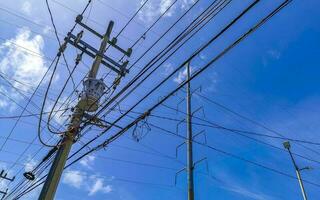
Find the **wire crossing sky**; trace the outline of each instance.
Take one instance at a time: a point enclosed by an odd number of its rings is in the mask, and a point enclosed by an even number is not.
[[[110,21],[114,21],[110,42],[105,53],[110,64],[101,65],[97,77],[104,82],[105,88],[99,100],[98,110],[92,113],[85,112],[58,187],[55,199],[91,199],[138,200],[187,199],[187,176],[185,170],[187,160],[186,151],[187,124],[186,85],[189,81],[191,87],[194,176],[195,199],[277,200],[288,199],[302,199],[299,183],[290,156],[282,143],[290,140],[292,153],[300,170],[308,199],[319,199],[320,139],[318,135],[319,128],[319,63],[319,22],[318,1],[216,0],[135,0],[131,1],[81,0],[71,3],[65,0],[18,0],[0,3],[0,168],[15,180],[0,179],[0,191],[5,192],[4,199],[37,199],[58,149],[62,145],[61,138],[66,132],[78,101],[83,94],[83,83],[88,78],[93,59],[84,49],[75,48],[77,42],[64,44],[73,34],[97,50]],[[190,62],[191,76],[188,80],[185,65]],[[76,20],[78,15],[82,15],[81,23],[93,29],[89,31]],[[128,70],[118,74],[115,69],[124,65]],[[114,44],[124,49],[114,48]]]

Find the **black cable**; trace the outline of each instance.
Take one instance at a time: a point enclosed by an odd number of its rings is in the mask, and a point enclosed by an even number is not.
[[[198,123],[193,121],[192,124],[193,125],[201,126],[228,131],[236,133],[240,133],[257,136],[271,138],[273,139],[288,140],[293,142],[302,143],[319,146],[320,144],[319,142],[316,142],[305,140],[296,139],[288,137],[282,137],[265,134],[253,131],[249,131],[245,130],[230,128],[211,122],[207,120],[202,119],[198,117],[192,116],[195,118],[199,120],[203,121],[207,123],[210,123],[210,125],[208,124]],[[156,115],[151,114],[149,115],[157,118],[169,120],[173,121],[180,122],[181,120],[173,118]],[[167,105],[162,104],[166,107],[174,110],[181,113],[186,114],[185,112],[175,109]],[[182,122],[185,123],[187,122]]]
[[[152,107],[146,113],[146,115],[154,109],[168,98],[177,91],[188,82],[192,80],[193,78],[197,76],[207,68],[214,62],[219,59],[226,53],[235,46],[241,41],[267,21],[289,3],[291,1],[285,1],[276,9],[261,21],[257,24],[251,29],[239,38],[216,57],[213,59],[207,64],[202,68],[192,75],[190,79],[184,82],[178,87],[170,93],[169,93],[167,97],[163,99],[157,104]],[[130,128],[136,123],[145,117],[146,116],[139,116],[136,120],[131,123],[124,129],[117,134],[112,136],[102,144],[102,147],[106,145],[111,141],[112,141],[118,137],[124,132]],[[80,157],[76,159],[76,161],[82,158]],[[66,166],[66,167],[70,166],[73,162]]]
[[[185,29],[186,33],[178,35],[168,46],[149,62],[136,76],[133,80],[129,83],[117,94],[118,96],[124,92],[145,73],[157,62],[176,45],[185,37],[190,33],[193,31],[197,24],[189,30],[187,29],[197,20],[195,20]],[[147,79],[153,73],[168,59],[185,44],[191,38],[219,12],[229,3],[230,3],[230,0],[228,1],[223,1],[228,3],[224,4],[216,5],[218,6],[222,6],[219,11],[215,10],[219,8],[220,7],[213,7],[214,10],[209,10],[209,15],[215,13],[213,12],[217,11],[217,13],[211,16],[207,22],[205,23],[195,32],[186,40],[181,44],[164,60],[159,64],[148,74],[133,88],[120,100],[118,100],[118,103],[122,101],[127,97]],[[96,113],[96,115],[98,114],[108,106],[112,100],[102,107],[102,109]],[[160,57],[157,57],[162,54],[162,53],[165,54]],[[210,5],[210,6],[214,4],[216,1]],[[115,108],[115,104],[112,109]],[[205,13],[204,11],[201,15]],[[204,17],[209,17],[205,15]]]
[[[21,117],[19,118],[24,118],[37,116],[41,115],[38,113],[32,113],[34,114],[29,114],[23,115],[19,116],[21,115],[9,116],[0,116],[0,120],[7,119],[13,119],[17,118]],[[63,109],[54,111],[55,112],[59,112],[69,110],[69,108],[65,108],[67,109]],[[48,114],[51,112],[44,112],[42,114]]]
[[[58,32],[54,21],[53,16],[48,0],[46,0],[46,5],[49,13],[52,26],[53,26],[55,35],[60,49],[62,48],[61,42],[59,36],[58,37]],[[62,52],[62,55],[68,71],[70,76],[71,76],[71,80],[73,84],[73,88],[75,88],[75,84],[69,67],[68,63],[64,54],[64,52]]]
[[[200,94],[196,93],[196,95],[204,99],[213,104],[218,106],[231,113],[247,121],[251,122],[251,123],[260,127],[266,130],[279,136],[280,137],[274,136],[274,138],[282,139],[284,139],[288,138],[287,137],[277,131],[274,130],[261,123],[251,119],[245,116],[230,109],[225,106],[206,97]],[[319,155],[320,155],[320,153],[317,151],[302,144],[299,144],[299,141],[300,140],[294,141],[296,140],[292,140],[290,141],[297,142],[298,142],[298,146],[299,145],[306,149],[310,151]],[[320,143],[314,142],[310,142],[309,144],[319,145]],[[288,140],[290,140],[291,139],[286,139]],[[301,142],[301,143],[305,143],[304,142]],[[309,142],[305,142],[306,143],[308,143]]]
[[[39,176],[44,172],[47,167],[51,165],[51,163],[53,160],[53,153],[52,155],[45,160],[44,160],[35,167],[31,172],[34,176],[34,177],[38,177]],[[36,180],[27,180],[24,176],[22,180],[17,184],[13,188],[6,196],[6,198],[7,198],[22,190],[27,187],[28,187],[28,185],[32,184],[32,182]]]
[[[136,81],[139,77],[140,76],[146,72],[147,68],[148,68],[152,67],[149,65],[162,53],[168,48],[179,38],[181,34],[187,30],[189,28],[187,28],[178,36],[164,49],[154,58],[141,70],[140,71],[127,85],[123,88],[122,89],[116,96],[111,99],[108,103],[109,104],[114,101],[117,98],[131,85]],[[193,5],[193,6],[188,9],[170,28],[154,43],[153,44],[134,64],[138,62],[148,51],[164,37],[171,29],[171,28],[179,22],[192,8],[198,1],[196,1]],[[205,12],[206,11],[202,12],[198,18],[205,13]],[[110,87],[114,87],[116,85],[114,84]],[[216,1],[209,6],[209,7],[213,5]],[[195,22],[195,19],[190,25]],[[132,65],[129,69],[130,69],[134,66]],[[107,105],[103,106],[106,107]],[[179,49],[181,47],[180,45]],[[207,12],[207,9],[206,10]]]
[[[44,142],[41,136],[41,128],[42,114],[46,103],[46,99],[54,76],[58,65],[58,62],[60,58],[60,56],[59,55],[56,61],[51,75],[49,81],[46,92],[44,96],[44,98],[42,104],[40,113],[39,118],[37,133],[38,133],[38,138],[42,145],[46,146],[47,147],[55,147],[55,145],[46,144],[46,142]]]
[[[36,88],[27,102],[25,106],[24,106],[20,115],[22,116],[26,110],[32,99],[36,92],[40,86],[42,82],[43,82],[45,77],[50,70],[53,65],[54,61],[57,59],[57,55],[56,57],[50,65],[40,81],[39,82]],[[11,129],[9,133],[8,138],[10,137],[18,124],[21,118],[20,116],[16,121],[14,125]],[[2,145],[0,149],[2,149],[4,145]]]
[[[145,112],[143,115],[141,115],[121,130],[106,140],[102,143],[86,153],[79,157],[68,165],[71,165],[79,160],[83,157],[101,148],[103,148],[107,145],[112,142],[119,137],[125,132],[147,116],[152,111],[160,105],[179,90],[186,84],[192,80],[205,70],[224,55],[243,40],[249,35],[259,28],[263,24],[268,21],[271,17],[277,13],[292,1],[290,0],[285,1],[260,21],[251,28],[244,34],[242,35],[234,42],[226,48],[219,54],[210,61],[203,67],[197,71],[187,80],[183,82],[176,88],[169,93]],[[258,1],[255,1],[242,12],[237,18],[239,18],[252,8]],[[81,151],[85,146],[82,147],[68,158],[68,159],[72,157],[77,153]],[[99,134],[100,136],[105,133],[109,129],[106,129]],[[162,83],[161,81],[154,89],[158,88]],[[90,144],[90,142],[95,140],[96,137],[91,140],[86,144]],[[189,59],[181,66],[182,68]],[[203,46],[207,46],[207,44]],[[155,90],[149,91],[151,92]],[[149,92],[145,97],[149,94]]]
[[[91,0],[88,0],[88,2],[82,12],[81,15],[83,15],[83,14],[86,10],[91,2]],[[57,55],[52,61],[51,65],[50,66],[46,72],[43,78],[44,78],[46,74],[47,74],[54,62],[54,60],[59,56]],[[71,27],[71,32],[74,30],[77,24],[76,22],[72,28]],[[40,84],[39,84],[36,89],[35,91],[36,93],[36,91],[40,85]],[[41,83],[43,80],[43,79],[39,82]],[[36,138],[33,140],[33,143],[36,139]],[[30,145],[27,147],[27,150],[30,146]],[[32,99],[33,94],[31,97]],[[44,112],[39,113],[41,114]],[[24,154],[26,151],[25,149]],[[36,152],[38,153],[41,151]]]
[[[67,79],[64,84],[60,92],[56,98],[56,100],[53,105],[48,117],[47,122],[47,127],[50,132],[54,134],[61,134],[61,132],[57,132],[51,129],[51,127],[50,122],[52,118],[52,115],[57,104],[67,85],[69,81],[72,77],[72,75],[75,71],[79,63],[79,60],[77,60],[76,59],[75,64]],[[81,53],[80,55],[82,55]],[[74,88],[76,88],[75,86]]]
[[[200,48],[179,67],[175,70],[163,80],[155,87],[150,91],[139,101],[129,110],[114,122],[112,123],[115,124],[124,116],[140,103],[147,97],[157,89],[172,76],[179,70],[189,61],[210,44],[220,35],[225,31],[228,29],[224,28],[218,35],[216,35],[208,42]],[[239,19],[259,1],[256,1],[250,6],[229,24],[227,27],[229,27]],[[88,142],[87,144],[89,144],[98,138],[104,133],[109,129],[107,129],[103,132],[98,136],[97,136]],[[114,96],[109,102],[115,99],[118,96]],[[106,105],[102,107],[100,111],[104,109],[107,105]],[[76,153],[82,150],[81,149],[81,148],[76,152]],[[96,115],[100,112],[98,111]],[[71,157],[75,155],[74,153]],[[130,82],[128,85],[130,86]],[[113,125],[109,126],[112,127],[112,126]],[[117,95],[119,94],[120,92]]]
[[[208,148],[217,152],[233,158],[250,164],[267,170],[275,173],[281,175],[297,180],[297,177],[286,173],[281,171],[277,169],[272,168],[257,162],[250,160],[234,154],[217,148],[204,143],[199,142],[194,140],[192,140],[192,142],[201,146]],[[186,138],[186,137],[179,135],[171,131],[158,126],[150,123],[150,126],[165,132],[169,134],[173,135],[185,140]],[[320,187],[320,184],[312,182],[307,180],[303,180],[304,182],[317,187]]]
[[[101,112],[103,110],[113,102],[123,93],[135,82],[145,73],[147,72],[147,70],[151,68],[157,61],[155,61],[158,57],[160,55],[166,50],[168,50],[164,53],[168,53],[172,47],[173,48],[176,44],[177,46],[178,42],[182,40],[184,36],[186,36],[189,32],[193,30],[194,29],[191,29],[181,37],[180,38],[181,34],[179,35],[164,49],[145,66],[129,83],[125,86],[105,105],[99,110],[101,111],[96,112],[95,116],[99,115]],[[156,70],[166,61],[163,61],[143,79],[129,92],[123,97],[122,98],[117,104],[124,99],[131,93],[139,86]],[[185,41],[173,52],[167,57],[167,59],[175,53],[180,47],[186,43],[186,41]],[[188,28],[197,20],[194,20],[183,32],[188,30]],[[197,18],[197,19],[206,12],[204,10]],[[114,109],[117,105],[116,104],[110,109]],[[189,37],[189,39],[194,36],[195,33]],[[213,5],[216,1],[211,4],[208,8]],[[226,4],[220,9],[223,9]],[[210,17],[212,18],[216,15],[214,15]],[[170,46],[173,44],[173,46],[171,47]],[[160,58],[158,60],[162,58],[160,56]],[[229,2],[231,1],[226,1]],[[198,31],[200,30],[199,28]],[[151,63],[154,62],[153,64]]]
[[[181,21],[183,17],[187,15],[200,0],[198,0],[193,4],[191,4],[193,5],[189,7],[189,9],[184,12],[183,15],[182,15],[167,29],[153,44],[138,58],[129,68],[129,70],[145,56],[157,43],[158,45],[158,43],[168,32],[172,30],[173,27],[175,27],[175,25]]]
[[[147,30],[137,39],[131,47],[132,48],[144,37],[145,37],[148,32],[157,24],[160,20],[174,5],[177,1],[178,0],[174,0],[166,9],[155,21],[155,22],[152,23],[151,26],[149,26]]]
[[[20,89],[16,87],[5,77],[1,74],[0,73],[0,77],[6,81],[9,85],[11,87],[20,95],[27,101],[29,100],[29,96],[28,98],[23,92],[22,93]],[[40,110],[40,108],[35,102],[31,100],[30,103],[36,108]],[[28,113],[32,114],[31,112],[27,110]],[[18,105],[18,102],[14,101],[17,105]],[[23,108],[24,107],[19,105],[19,107]],[[7,94],[6,96],[8,97]]]
[[[248,136],[247,134],[242,133],[243,131],[238,132],[233,130],[231,132],[231,130],[228,132],[234,133],[243,137],[253,140],[257,142],[265,145],[270,147],[284,152],[286,153],[288,152],[284,149],[260,140],[256,138]],[[201,124],[193,122],[192,124],[194,125],[198,125],[205,126],[212,128],[219,128],[220,126],[210,121],[194,116],[192,117],[206,123],[211,124],[211,127],[209,124],[209,126],[205,124]],[[298,154],[294,152],[292,152],[292,154],[299,157],[304,159],[315,163],[320,164],[320,161]],[[181,120],[174,119],[157,115],[151,114],[150,113],[150,117],[154,117],[163,119],[170,120],[177,122],[181,122]],[[186,115],[186,113],[182,111],[164,104],[161,105],[167,108],[183,114]]]
[[[146,4],[149,0],[145,0],[144,2],[134,14],[127,22],[124,26],[118,33],[115,38],[119,37],[119,36],[131,22],[136,16],[140,11]]]

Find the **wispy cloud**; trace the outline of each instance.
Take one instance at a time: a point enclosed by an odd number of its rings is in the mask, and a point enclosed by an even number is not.
[[[34,169],[38,162],[37,161],[33,159],[29,156],[28,160],[25,162],[25,171],[28,172]]]
[[[162,72],[162,73],[164,76],[168,76],[171,72],[173,72],[174,69],[172,64],[170,63],[166,63],[166,65],[165,63],[163,67],[164,69]]]
[[[88,196],[92,196],[98,193],[109,193],[113,191],[113,187],[109,184],[105,184],[106,179],[102,178],[97,175],[88,175],[86,172],[78,170],[69,170],[64,174],[62,182],[64,182],[63,183],[75,188],[84,190],[88,192]],[[112,180],[112,178],[109,180],[108,181]]]
[[[270,57],[277,60],[280,59],[281,55],[281,52],[279,50],[275,49],[270,49],[272,50],[268,50],[267,53]]]
[[[93,181],[94,179],[93,183],[89,189],[89,194],[87,195],[91,196],[97,193],[97,192],[108,193],[112,192],[112,190],[113,190],[111,185],[105,185],[103,180],[102,178],[98,178],[92,177]]]
[[[22,3],[21,10],[22,12],[28,15],[31,15],[32,10],[32,6],[30,2],[29,1],[25,1]]]
[[[262,193],[252,191],[246,188],[239,186],[229,186],[231,187],[227,187],[223,188],[225,189],[232,192],[236,193],[242,196],[248,198],[246,199],[257,200],[270,200],[274,199],[274,198]]]
[[[89,156],[84,157],[79,163],[83,166],[89,169],[92,169],[95,159],[95,156],[91,155],[87,155]]]
[[[27,92],[32,90],[39,82],[47,69],[46,63],[43,58],[44,41],[41,35],[32,35],[30,30],[28,28],[24,28],[19,30],[17,34],[14,38],[6,40],[4,43],[0,44],[0,72],[10,78],[16,80],[16,82],[12,82],[15,87]],[[1,91],[6,93],[9,97],[19,101],[23,98],[12,88],[6,88],[2,86],[0,89]],[[6,98],[2,96],[0,99],[0,108],[7,107],[13,108],[14,106],[13,102]],[[29,83],[27,84],[21,84],[18,82]]]
[[[81,172],[81,171],[74,170],[71,170],[67,171],[63,177],[63,178],[62,182],[68,185],[79,189],[84,183],[85,177]]]
[[[154,0],[156,1],[149,2],[145,5],[143,10],[139,13],[139,19],[145,23],[149,23],[155,20],[155,18],[159,16],[165,12],[167,13],[163,16],[165,17],[169,17],[173,16],[176,11],[181,10],[185,10],[189,8],[195,1],[196,0],[185,0],[179,1],[172,6],[167,12],[165,11],[176,1],[174,0]],[[139,6],[141,6],[145,1],[146,0],[142,0]]]
[[[185,68],[181,71],[179,71],[177,76],[173,78],[173,81],[177,83],[178,84],[179,84],[186,80],[187,76],[187,68]],[[193,67],[190,66],[190,70],[191,72],[193,71]]]

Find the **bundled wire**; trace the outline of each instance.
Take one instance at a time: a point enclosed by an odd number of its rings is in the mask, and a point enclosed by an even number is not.
[[[163,98],[159,102],[155,104],[151,107],[145,112],[117,133],[112,136],[99,145],[93,148],[89,151],[83,154],[73,161],[64,167],[67,168],[75,163],[80,160],[87,155],[93,152],[105,147],[120,136],[137,123],[142,120],[147,116],[155,109],[183,87],[186,84],[192,80],[200,74],[218,60],[222,57],[234,47],[255,31],[265,23],[273,16],[281,10],[292,1],[289,0],[285,1],[279,6],[250,29],[220,53],[192,75],[189,79],[183,82],[176,88],[170,92]],[[279,174],[287,175],[277,170],[273,169],[252,161],[248,160],[242,158],[243,161],[245,161],[255,165],[275,172]],[[235,158],[241,159],[240,157],[218,149],[212,147],[211,149],[215,149],[215,150]],[[241,16],[243,15],[254,6],[257,1],[245,9],[240,15]],[[26,191],[29,192],[41,184],[41,180],[39,183],[35,184]],[[182,67],[192,59],[188,59],[180,66]],[[212,40],[212,38],[208,43],[203,46],[208,46]],[[307,183],[312,184],[319,186],[319,185],[308,181]],[[159,86],[158,84],[154,89],[158,88]],[[100,135],[104,133],[104,130]],[[290,176],[294,179],[295,177]],[[161,81],[160,85],[163,83]],[[167,77],[171,77],[170,75]]]

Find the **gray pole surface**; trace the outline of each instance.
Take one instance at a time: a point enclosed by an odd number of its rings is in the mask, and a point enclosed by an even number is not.
[[[187,96],[187,101],[186,99],[187,105],[187,142],[186,140],[187,146],[187,171],[188,191],[188,200],[194,200],[194,183],[193,178],[194,180],[193,173],[193,167],[194,169],[193,162],[193,158],[192,133],[192,126],[191,101],[190,82],[188,82],[186,86]],[[190,77],[190,62],[188,62],[186,67],[187,75],[187,81]]]
[[[296,163],[290,150],[289,148],[288,151],[292,160],[292,161],[294,165],[297,176],[301,190],[302,194],[304,200],[307,200],[307,197],[303,183],[300,172],[300,170]]]
[[[290,143],[291,142],[287,141],[283,143],[284,146],[288,151],[293,164],[296,172],[297,178],[298,179],[301,191],[302,192],[303,200],[307,200],[307,197],[303,183],[300,172],[301,170],[297,165],[292,154],[290,149],[291,147]]]

